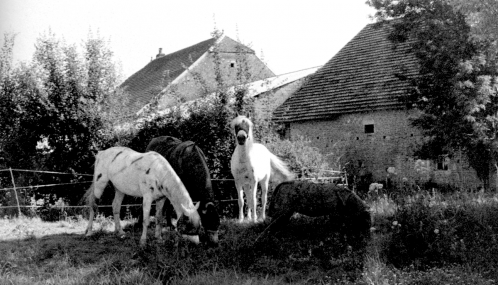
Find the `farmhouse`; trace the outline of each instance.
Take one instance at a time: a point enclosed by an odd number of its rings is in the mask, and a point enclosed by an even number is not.
[[[144,67],[128,78],[121,86],[128,99],[128,106],[131,113],[136,113],[155,100],[159,110],[201,97],[210,93],[215,89],[217,83],[215,78],[217,65],[215,64],[217,60],[220,73],[226,86],[231,86],[247,82],[251,82],[275,76],[273,72],[257,57],[252,49],[224,35],[217,39],[212,38],[175,52],[165,55],[160,48],[156,58],[152,60]],[[246,78],[242,81],[236,72],[242,70],[246,71]]]
[[[318,69],[318,67],[314,67],[292,72],[244,84],[242,85],[247,91],[246,97],[254,98],[255,117],[267,119],[271,117],[273,111],[294,93],[298,89],[302,86],[306,79]],[[217,94],[213,93],[204,97],[196,99],[177,105],[161,109],[150,113],[146,116],[142,116],[135,121],[138,127],[145,121],[150,121],[158,117],[165,116],[179,108],[184,115],[188,117],[188,107],[192,104],[208,104]],[[241,86],[232,86],[226,90],[233,101],[234,99],[235,88]]]
[[[286,136],[304,135],[312,140],[312,144],[320,149],[324,155],[328,155],[329,162],[336,167],[347,167],[356,176],[357,182],[366,184],[376,181],[407,181],[420,183],[431,182],[475,189],[481,184],[474,170],[460,157],[441,157],[436,161],[421,160],[414,156],[414,151],[423,138],[419,131],[411,126],[409,120],[418,114],[416,110],[407,108],[402,99],[408,88],[408,81],[402,79],[416,76],[418,68],[415,56],[410,53],[408,44],[395,45],[388,40],[389,25],[369,24],[363,29],[320,69],[308,78],[307,82],[293,95],[274,111],[273,120],[285,124]]]

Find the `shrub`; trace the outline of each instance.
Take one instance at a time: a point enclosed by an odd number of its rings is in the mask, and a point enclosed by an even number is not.
[[[262,141],[271,152],[288,162],[290,169],[300,177],[317,177],[324,173],[322,172],[330,167],[324,157],[317,147],[311,147],[311,141],[303,136],[296,136],[291,139],[293,140],[282,140],[274,133],[269,133],[267,137]]]
[[[494,268],[498,262],[498,228],[495,221],[498,210],[498,203],[494,202],[488,203],[483,203],[469,195],[460,196],[456,195],[444,197],[439,194],[419,194],[404,204],[399,206],[392,220],[392,234],[386,250],[386,256],[388,261],[396,266],[401,267],[412,265],[419,269],[425,269],[432,266],[438,266],[452,264],[466,264],[479,269]]]

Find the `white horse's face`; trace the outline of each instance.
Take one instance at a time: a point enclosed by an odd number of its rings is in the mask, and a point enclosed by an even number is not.
[[[246,132],[242,130],[240,130],[237,134],[236,136],[237,142],[240,145],[244,145],[247,139],[247,132]]]
[[[232,121],[232,129],[236,138],[236,140],[239,145],[244,145],[249,138],[250,140],[250,137],[252,133],[252,123],[248,118],[243,116],[239,116]]]

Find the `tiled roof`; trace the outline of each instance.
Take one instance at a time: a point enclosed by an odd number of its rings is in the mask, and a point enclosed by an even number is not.
[[[212,38],[186,48],[164,56],[154,59],[143,68],[131,76],[121,85],[130,96],[130,100],[129,105],[141,108],[163,89],[163,81],[166,70],[169,70],[169,79],[172,81],[180,75],[185,70],[185,66],[189,66],[205,53],[215,43],[216,39]]]
[[[315,67],[293,72],[292,72],[245,84],[245,88],[247,88],[247,92],[246,96],[251,97],[255,97],[263,93],[274,90],[293,82],[297,80],[302,79],[316,71],[317,67]],[[148,116],[139,118],[135,122],[138,126],[144,122],[149,122],[159,117],[165,116],[171,113],[171,112],[180,110],[184,116],[189,116],[189,107],[195,104],[210,104],[217,96],[216,91],[206,96],[193,100],[185,102],[177,106],[171,107],[148,114]],[[235,97],[234,95],[236,86],[231,86],[226,90],[232,103]]]
[[[386,38],[389,32],[389,24],[380,25],[370,24],[363,29],[349,42],[329,61],[320,69],[308,78],[307,83],[273,112],[273,120],[283,122],[330,119],[342,114],[388,109],[396,109],[404,107],[403,103],[399,100],[399,96],[405,92],[409,83],[399,79],[399,75],[411,77],[416,75],[418,70],[416,57],[408,51],[410,46],[406,43],[395,46]]]

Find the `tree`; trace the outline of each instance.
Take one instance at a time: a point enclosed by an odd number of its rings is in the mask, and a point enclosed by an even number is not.
[[[90,172],[94,161],[94,153],[98,150],[109,146],[113,138],[112,133],[117,105],[110,105],[120,93],[115,90],[119,79],[113,60],[112,53],[103,39],[90,35],[82,47],[83,53],[74,45],[69,45],[58,39],[53,33],[49,32],[37,38],[35,53],[30,63],[13,64],[11,54],[14,44],[13,36],[7,37],[0,52],[1,65],[0,74],[0,127],[1,131],[0,148],[4,166],[29,169],[84,173]],[[59,187],[62,192],[53,194],[71,199],[79,200],[78,192]]]
[[[472,36],[480,40],[490,40],[495,46],[498,39],[498,6],[496,0],[450,0],[449,3],[453,6],[455,10],[459,11],[465,15],[467,22],[471,28]]]
[[[496,43],[495,33],[482,28],[478,25],[472,27],[468,24],[476,21],[474,17],[490,18],[492,13],[497,18],[496,9],[484,13],[477,7],[485,2],[489,4],[494,1],[460,1],[406,0],[402,1],[382,0],[371,0],[366,3],[377,9],[375,17],[382,22],[389,21],[393,28],[389,38],[395,43],[408,42],[419,62],[419,76],[410,79],[413,84],[407,94],[407,100],[411,106],[421,110],[422,114],[412,122],[414,126],[420,128],[427,139],[419,152],[421,156],[434,157],[440,154],[453,154],[460,151],[466,154],[469,162],[486,185],[489,177],[489,164],[494,165],[498,171],[498,140],[496,136],[498,129],[498,99]]]

